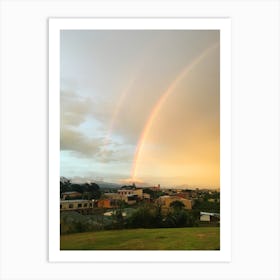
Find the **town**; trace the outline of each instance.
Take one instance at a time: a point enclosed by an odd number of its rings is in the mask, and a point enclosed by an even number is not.
[[[73,183],[68,179],[61,176],[60,183],[60,233],[63,234],[92,231],[134,228],[170,228],[193,227],[220,227],[220,189],[194,188],[162,188],[159,184],[155,186],[137,186],[136,184],[126,185],[104,186],[100,187],[97,183],[90,182],[84,183]]]

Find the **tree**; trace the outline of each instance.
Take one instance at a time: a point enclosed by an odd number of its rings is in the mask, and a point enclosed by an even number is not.
[[[154,203],[154,223],[156,227],[161,227],[162,225],[163,216],[162,209],[162,201],[158,200]]]
[[[124,202],[121,200],[117,202],[115,210],[113,213],[113,222],[112,227],[116,229],[120,229],[124,227],[124,219],[123,214]]]
[[[89,194],[90,199],[99,199],[101,197],[101,193],[99,185],[95,183],[87,183],[86,186],[86,190]]]
[[[74,191],[79,193],[83,193],[84,191],[84,189],[82,185],[75,183],[77,184],[71,184],[71,191]]]
[[[150,198],[154,200],[160,197],[161,196],[166,194],[165,192],[157,190],[153,190],[148,188],[144,188],[143,191],[143,193],[146,193],[150,195]]]
[[[60,198],[62,198],[62,193],[66,192],[71,190],[71,180],[64,177],[60,177]]]
[[[148,204],[144,204],[138,208],[137,209],[136,211],[132,213],[132,215],[128,218],[127,222],[127,226],[133,228],[154,228],[155,226],[155,222],[154,224],[155,218],[155,214],[152,210],[150,206]]]
[[[203,201],[197,200],[196,199],[194,206],[192,208],[195,210],[203,211],[207,212],[220,213],[220,203],[218,202],[212,202],[201,200]]]

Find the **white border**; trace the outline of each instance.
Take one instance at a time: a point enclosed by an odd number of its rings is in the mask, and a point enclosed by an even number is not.
[[[148,262],[183,262],[229,262],[231,259],[231,201],[230,197],[231,189],[231,83],[231,48],[231,29],[231,22],[229,18],[212,19],[160,18],[115,18],[77,19],[58,19],[54,18],[49,20],[49,261],[56,262],[73,262],[77,261],[82,262],[116,262],[139,262],[143,261]],[[220,30],[220,74],[220,100],[221,104],[220,109],[221,158],[220,162],[221,170],[220,174],[221,198],[221,232],[220,237],[221,247],[220,251],[107,251],[60,251],[59,218],[58,183],[59,185],[59,139],[60,135],[59,124],[60,70],[60,30],[68,30],[66,29],[77,30],[87,29],[112,30],[127,29],[134,30],[140,29],[167,30],[177,29],[186,30]]]
[[[218,1],[214,0],[114,1],[41,0],[37,1],[23,0],[1,0],[0,5],[0,79],[1,149],[0,202],[0,279],[34,279],[75,279],[134,280],[151,279],[157,280],[184,279],[210,280],[238,279],[273,280],[280,279],[279,224],[280,219],[279,166],[279,50],[280,4],[279,0],[228,0]],[[229,16],[232,20],[232,196],[232,261],[228,263],[132,263],[49,263],[48,258],[48,155],[48,17],[92,17],[140,17],[197,17],[212,18]],[[25,203],[20,211],[14,207],[32,199],[32,203]],[[265,227],[260,227],[260,220],[265,221]],[[261,207],[261,211],[251,212]],[[19,177],[21,185],[17,184]]]

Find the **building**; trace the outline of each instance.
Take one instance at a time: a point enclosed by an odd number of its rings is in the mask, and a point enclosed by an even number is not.
[[[105,197],[112,200],[121,200],[121,197],[119,193],[104,193],[104,197]]]
[[[182,198],[189,199],[190,198],[190,194],[187,192],[179,192],[181,193],[177,193],[177,197],[178,196]]]
[[[133,194],[131,195],[127,195],[129,196],[125,197],[125,200],[124,200],[127,204],[131,205],[136,204],[138,200],[139,200],[137,195]]]
[[[175,201],[179,201],[183,203],[186,209],[192,209],[192,201],[190,199],[186,199],[178,196],[174,196],[167,195],[163,196],[160,196],[157,201],[161,203],[163,207],[170,208],[170,204]]]
[[[137,188],[133,189],[122,189],[118,190],[118,193],[121,199],[122,200],[129,204],[133,204],[137,202],[138,200],[142,200],[143,198],[143,189]]]
[[[111,202],[111,200],[109,199],[99,199],[97,202],[97,207],[100,208],[110,208],[112,207]]]
[[[78,192],[74,191],[69,191],[71,192],[66,192],[62,193],[62,198],[63,200],[67,199],[80,198],[82,197],[82,194]]]
[[[146,200],[150,201],[150,196],[151,198],[150,194],[146,193],[143,193],[143,199]]]
[[[210,224],[211,223],[219,223],[220,219],[220,214],[216,213],[204,212],[200,212],[200,222],[202,223],[206,223]]]
[[[82,214],[86,214],[91,213],[94,206],[94,201],[90,200],[87,200],[79,199],[77,200],[61,200],[60,203],[60,211],[74,211],[78,212]]]
[[[148,189],[155,191],[160,191],[160,184],[159,184],[156,186],[148,187]]]
[[[211,219],[209,218],[212,217],[208,214],[201,214],[200,217],[200,222],[209,222],[209,224]]]

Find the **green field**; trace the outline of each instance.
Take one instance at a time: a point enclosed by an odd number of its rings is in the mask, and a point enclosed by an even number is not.
[[[116,230],[93,232],[80,233],[64,235],[61,235],[60,242],[60,249],[63,250],[220,250],[220,227],[195,227],[193,228],[171,228],[149,229],[134,229]]]

